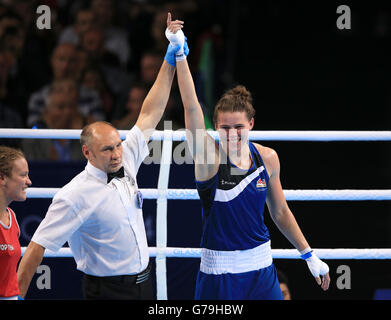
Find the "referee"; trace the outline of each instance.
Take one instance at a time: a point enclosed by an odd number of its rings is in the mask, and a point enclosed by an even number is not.
[[[84,273],[83,282],[83,294],[86,299],[130,299],[138,300],[145,299],[154,300],[149,263],[149,254],[142,212],[142,198],[137,186],[136,175],[142,162],[149,154],[147,143],[163,114],[170,94],[175,68],[164,60],[156,80],[145,99],[136,124],[127,134],[126,139],[122,142],[118,131],[108,122],[96,122],[85,127],[82,131],[80,139],[83,153],[88,161],[84,171],[76,176],[55,195],[46,215],[33,236],[21,261],[18,271],[18,279],[21,297],[25,296],[32,278],[43,257],[46,248],[56,252],[68,241],[78,269]],[[173,28],[182,28],[182,21],[171,22]],[[168,51],[174,49],[169,47]]]

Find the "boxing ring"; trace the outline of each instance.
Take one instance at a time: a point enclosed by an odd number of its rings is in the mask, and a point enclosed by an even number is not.
[[[179,258],[201,258],[201,248],[167,247],[167,200],[194,200],[199,199],[197,191],[193,189],[168,189],[169,181],[170,165],[172,161],[173,141],[186,141],[185,131],[176,131],[166,130],[164,131],[155,131],[150,140],[159,140],[163,142],[157,189],[140,189],[145,199],[153,199],[157,200],[156,219],[156,247],[150,247],[150,257],[156,258],[156,284],[158,300],[167,300],[166,263],[166,258],[174,257]],[[250,141],[304,141],[321,142],[344,141],[391,141],[391,131],[249,131],[249,137]],[[372,189],[360,190],[354,189],[328,190],[321,189],[317,190],[283,190],[287,201],[391,201],[391,190],[378,190]],[[391,249],[383,248],[371,249],[338,248],[322,249],[313,248],[320,259],[391,259]],[[0,138],[47,139],[79,139],[81,130],[20,129],[0,129]],[[52,198],[59,189],[55,188],[32,188],[27,189],[27,198]],[[299,254],[296,249],[272,249],[272,255],[274,259],[296,259],[300,258]],[[69,248],[64,247],[55,253],[45,249],[45,257],[73,257]],[[119,130],[122,140],[126,137],[127,130]],[[210,130],[209,134],[217,139],[217,132]],[[23,247],[22,254],[27,249]]]

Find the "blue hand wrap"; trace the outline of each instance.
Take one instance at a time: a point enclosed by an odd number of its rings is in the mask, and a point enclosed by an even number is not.
[[[177,51],[178,52],[180,48],[180,46],[178,45],[174,47],[173,45],[169,44],[166,53],[165,58],[164,58],[171,66],[176,67],[176,59],[175,55]]]
[[[180,45],[174,46],[170,44],[169,43],[166,53],[165,58],[164,58],[171,66],[176,67],[176,54],[180,49]],[[187,43],[187,39],[185,36],[184,48],[184,52],[185,56],[188,56],[189,52],[189,48]]]
[[[302,259],[305,260],[311,257],[312,257],[312,249],[311,251],[306,253],[302,255],[301,256]]]

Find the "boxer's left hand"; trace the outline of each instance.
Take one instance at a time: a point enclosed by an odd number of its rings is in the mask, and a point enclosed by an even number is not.
[[[323,290],[327,290],[329,287],[330,282],[329,269],[328,265],[318,258],[314,252],[310,251],[304,254],[302,253],[301,257],[305,260],[309,269],[311,273],[315,278],[316,282],[320,285]]]

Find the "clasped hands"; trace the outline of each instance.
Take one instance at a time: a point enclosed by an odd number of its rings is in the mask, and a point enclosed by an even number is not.
[[[176,62],[186,59],[186,58],[189,53],[189,49],[187,43],[186,38],[182,30],[184,22],[180,20],[176,20],[172,21],[171,15],[172,14],[168,13],[167,20],[167,27],[165,33],[166,37],[170,43],[168,47],[166,52],[165,59],[171,66],[176,67]]]

